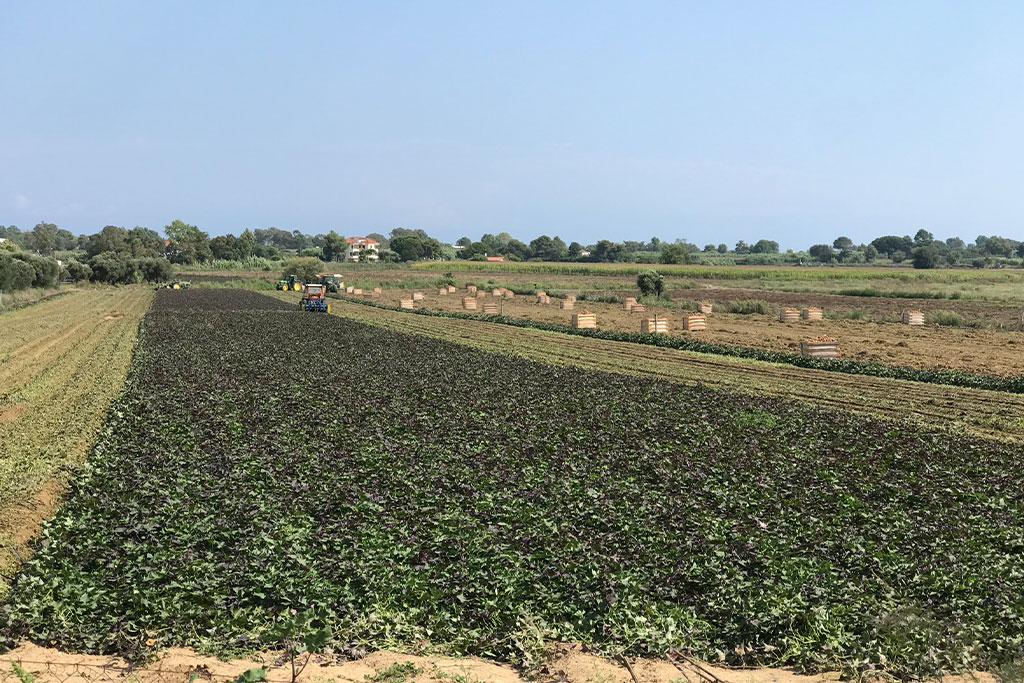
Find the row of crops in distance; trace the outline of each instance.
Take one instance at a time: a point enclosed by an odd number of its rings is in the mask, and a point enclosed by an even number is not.
[[[653,269],[667,276],[717,280],[845,280],[878,279],[923,283],[976,282],[1024,283],[1024,270],[937,269],[928,270],[894,267],[821,266],[710,266],[675,264],[651,264],[556,262],[485,262],[467,261],[449,262],[425,261],[413,264],[412,269],[449,272],[512,273],[587,276],[635,276],[642,272]]]
[[[670,647],[737,665],[792,664],[805,670],[877,668],[903,678],[1003,665],[1024,652],[1024,469],[1017,446],[767,399],[634,377],[545,365],[297,310],[287,303],[244,290],[160,292],[143,325],[130,379],[84,472],[17,580],[0,616],[0,634],[8,643],[28,638],[75,651],[145,654],[146,648],[185,645],[222,653],[272,648],[284,614],[313,609],[336,647],[402,647],[477,654],[529,664],[546,640],[582,641],[608,651],[661,655]]]

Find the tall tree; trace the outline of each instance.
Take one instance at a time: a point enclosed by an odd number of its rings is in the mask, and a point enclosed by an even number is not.
[[[324,259],[327,261],[338,261],[343,259],[348,246],[344,237],[332,230],[324,238],[323,249]]]
[[[213,256],[209,245],[209,236],[197,227],[176,219],[163,229],[170,242],[168,249],[168,256],[172,263],[193,264],[209,261]]]

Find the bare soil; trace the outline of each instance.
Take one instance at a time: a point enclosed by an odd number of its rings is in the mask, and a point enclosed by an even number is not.
[[[937,325],[909,326],[897,322],[900,309],[894,311],[891,322],[828,319],[812,322],[781,323],[776,313],[744,315],[714,312],[708,316],[708,329],[701,332],[688,332],[680,329],[679,319],[690,311],[670,306],[651,305],[644,314],[629,314],[622,305],[578,300],[574,310],[561,310],[555,298],[547,305],[537,304],[534,296],[517,295],[514,299],[501,299],[502,311],[509,316],[569,325],[573,313],[585,310],[597,314],[598,329],[639,332],[642,319],[656,314],[669,319],[670,335],[689,336],[724,344],[799,353],[801,340],[820,335],[827,335],[840,340],[841,357],[922,368],[960,369],[988,375],[1011,376],[1024,373],[1024,333],[983,329],[942,327]],[[433,291],[425,291],[422,306],[436,310],[461,311],[464,292],[443,296]],[[386,290],[379,301],[395,306],[408,291]],[[822,294],[806,298],[811,305],[821,304]],[[489,294],[477,302],[481,312],[483,302],[498,302]],[[794,298],[785,301],[799,306],[800,299]]]
[[[280,663],[279,653],[269,653],[245,659],[221,660],[200,655],[189,649],[173,648],[160,652],[154,661],[135,669],[117,657],[70,654],[26,642],[3,656],[3,660],[17,662],[39,683],[91,682],[132,680],[142,683],[185,682],[195,673],[198,681],[226,681],[252,668],[268,666],[267,681],[291,681],[290,665]],[[391,651],[377,651],[355,661],[338,661],[331,657],[315,658],[297,679],[303,681],[346,681],[363,683],[394,664],[411,663],[419,672],[408,681],[424,683],[437,681],[467,683],[519,683],[527,679],[509,665],[472,657],[461,658],[407,654]],[[623,664],[590,652],[579,644],[554,643],[548,649],[546,661],[530,676],[530,680],[582,683],[629,683],[633,680]],[[785,668],[727,669],[701,663],[702,667],[725,683],[815,683],[839,680],[836,674],[802,675]],[[666,659],[630,659],[630,665],[640,683],[669,683],[680,680],[702,681],[694,665],[683,663],[681,670]],[[944,683],[995,683],[995,677],[982,671],[967,675],[943,677]],[[12,667],[5,661],[0,668],[0,683],[18,683]]]

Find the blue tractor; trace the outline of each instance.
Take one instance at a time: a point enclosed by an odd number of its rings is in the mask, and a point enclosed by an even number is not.
[[[303,288],[302,298],[299,303],[300,310],[316,312],[330,313],[330,305],[327,300],[326,295],[326,287],[321,284],[305,284]]]

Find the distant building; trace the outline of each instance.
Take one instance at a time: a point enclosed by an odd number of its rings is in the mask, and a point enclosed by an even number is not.
[[[592,254],[589,250],[585,249],[581,249],[579,253],[581,257],[588,257]]]
[[[489,262],[504,262],[507,260],[502,256],[487,256],[486,259]]]
[[[375,261],[379,260],[379,251],[380,243],[370,237],[347,237],[346,240],[348,247],[346,258],[351,261],[357,261],[364,260],[363,257],[365,251],[365,260],[371,261]]]

